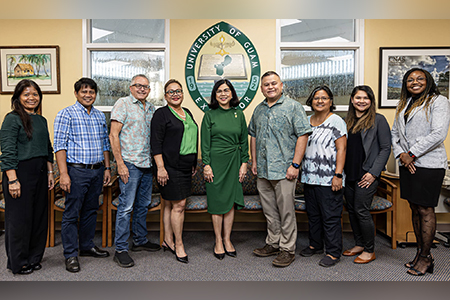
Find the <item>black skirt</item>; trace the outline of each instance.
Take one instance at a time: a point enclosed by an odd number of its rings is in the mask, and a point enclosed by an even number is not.
[[[192,169],[194,158],[197,154],[191,154],[187,155],[180,155],[178,166],[175,168],[165,164],[165,168],[168,173],[169,179],[165,186],[161,186],[158,182],[158,186],[161,192],[161,195],[164,200],[173,201],[177,201],[185,199],[191,195],[191,191]]]
[[[442,184],[445,174],[445,169],[435,169],[416,167],[416,171],[415,174],[411,174],[406,167],[400,166],[399,170],[400,172],[400,186],[401,198],[405,199],[414,204],[426,207],[437,207]]]

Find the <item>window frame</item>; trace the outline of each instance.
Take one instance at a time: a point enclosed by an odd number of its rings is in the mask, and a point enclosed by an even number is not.
[[[276,19],[276,41],[277,45],[276,50],[276,69],[278,74],[281,74],[281,52],[284,50],[355,50],[355,86],[360,85],[364,83],[364,19],[354,19],[355,23],[355,42],[341,43],[319,42],[281,42],[281,23],[280,19]],[[348,111],[348,105],[336,105],[336,112],[344,112]],[[311,111],[310,107],[306,105],[303,105],[306,111]]]
[[[83,19],[82,26],[82,44],[83,54],[82,61],[83,67],[82,73],[84,77],[91,77],[91,55],[92,51],[146,51],[153,50],[164,51],[164,83],[170,78],[169,72],[170,70],[170,59],[169,55],[170,51],[170,19],[165,19],[164,31],[165,29],[164,37],[165,43],[91,43],[91,19]],[[113,106],[94,106],[99,110],[103,112],[110,113]]]

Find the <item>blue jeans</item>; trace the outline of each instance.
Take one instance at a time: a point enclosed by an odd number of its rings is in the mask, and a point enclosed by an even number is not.
[[[129,225],[132,211],[134,206],[133,218],[132,223],[133,241],[135,245],[142,245],[148,242],[147,235],[146,219],[148,211],[148,206],[150,205],[152,196],[152,175],[151,168],[139,168],[132,164],[125,161],[125,164],[129,172],[128,182],[126,184],[119,178],[119,186],[121,193],[119,196],[119,203],[116,218],[115,241],[116,251],[120,252],[124,251],[128,251],[128,240],[130,233]]]
[[[70,193],[66,193],[65,209],[63,213],[61,228],[61,233],[65,259],[78,255],[78,244],[80,250],[88,250],[95,246],[93,242],[99,205],[99,196],[102,191],[104,172],[104,167],[97,169],[83,169],[67,166],[69,176],[71,180]]]

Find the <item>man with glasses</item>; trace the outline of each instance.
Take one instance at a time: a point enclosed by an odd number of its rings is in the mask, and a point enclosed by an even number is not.
[[[275,267],[288,267],[295,260],[295,248],[297,237],[297,227],[294,203],[295,188],[299,172],[299,167],[304,155],[309,135],[312,131],[302,105],[282,94],[283,84],[275,71],[268,71],[261,77],[261,90],[266,99],[255,108],[248,128],[252,161],[252,172],[258,176],[257,187],[261,200],[263,211],[267,221],[268,234],[266,238],[266,245],[253,251],[256,256],[265,257],[273,255],[278,255],[272,262]]]
[[[152,196],[152,179],[150,145],[150,130],[151,120],[155,111],[153,104],[146,100],[150,92],[149,80],[145,75],[139,74],[132,77],[130,88],[131,95],[117,100],[111,112],[111,126],[110,135],[111,147],[117,164],[120,190],[119,201],[116,217],[115,242],[115,251],[114,260],[120,267],[131,267],[135,264],[133,260],[128,254],[128,240],[130,233],[130,222],[131,214],[134,208],[132,224],[133,239],[131,251],[159,251],[160,245],[152,243],[147,239],[146,217]]]

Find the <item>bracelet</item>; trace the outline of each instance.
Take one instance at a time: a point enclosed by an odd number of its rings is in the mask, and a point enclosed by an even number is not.
[[[11,184],[17,183],[15,182],[19,182],[18,181],[17,177],[15,180],[9,181],[8,182],[9,186]]]
[[[416,159],[416,156],[410,151],[409,150],[407,154],[411,157],[411,158]]]
[[[53,174],[55,172],[51,171],[48,171],[48,174]]]
[[[111,167],[105,167],[105,170],[111,170]]]

